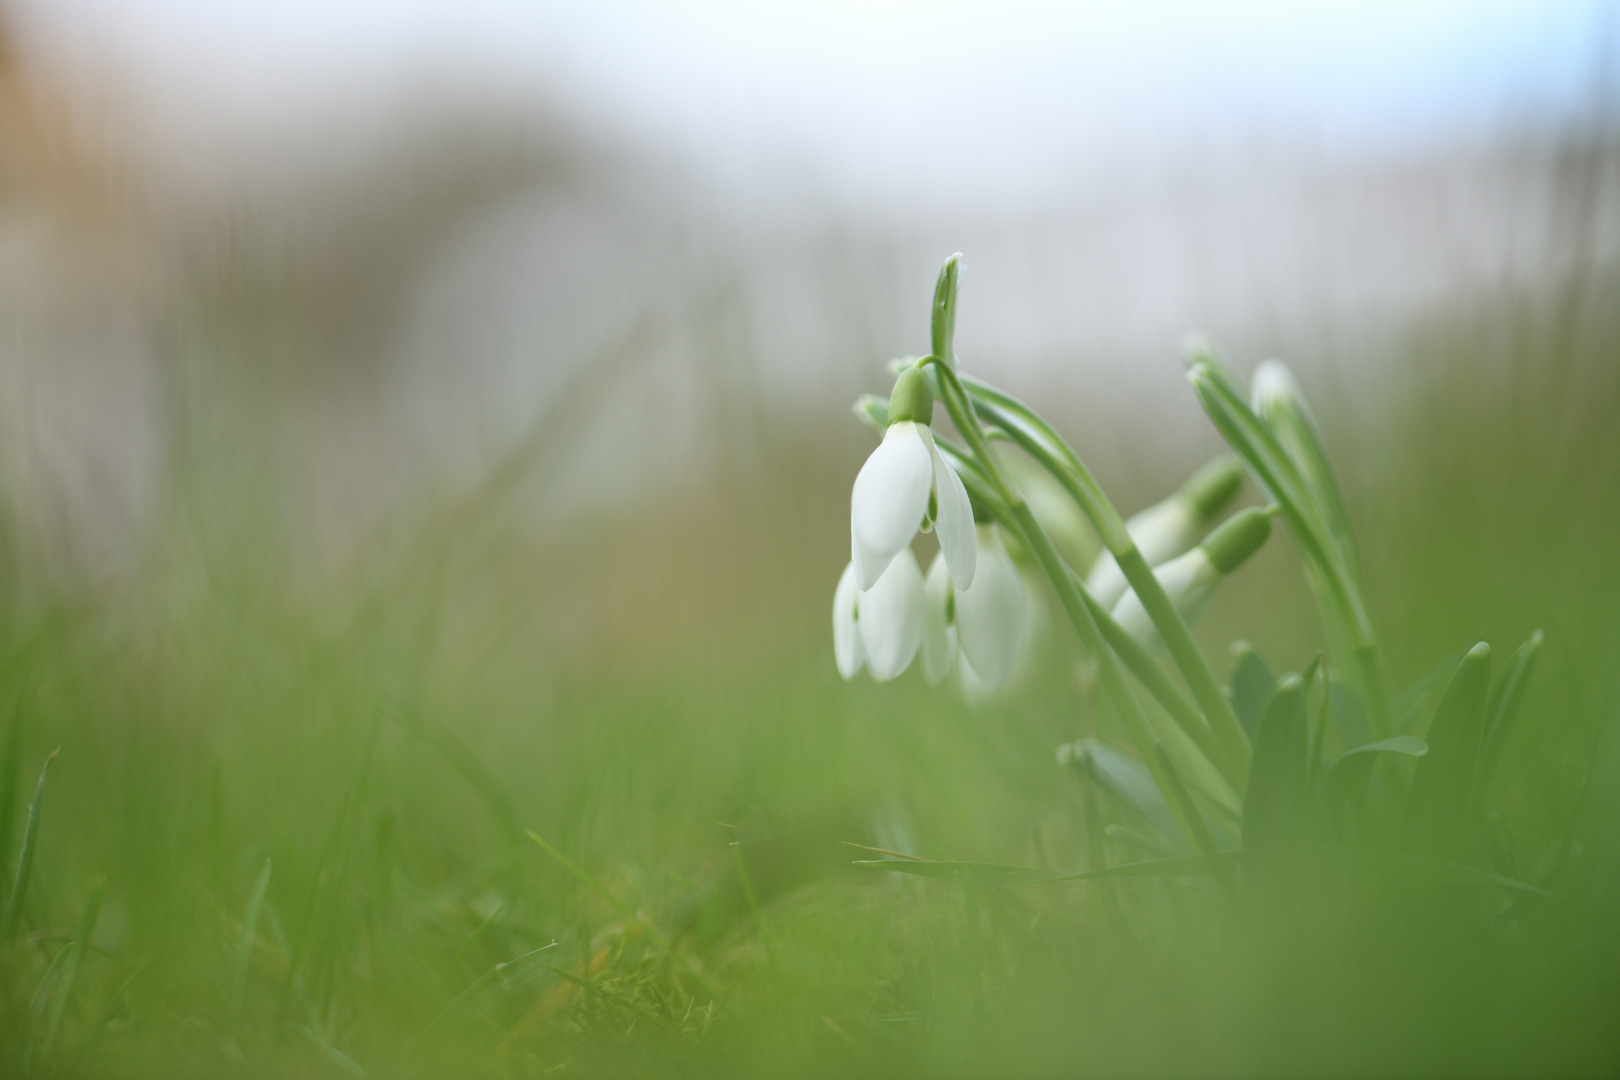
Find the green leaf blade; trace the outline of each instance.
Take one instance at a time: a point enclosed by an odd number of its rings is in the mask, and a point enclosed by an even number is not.
[[[1408,805],[1412,844],[1429,855],[1449,852],[1458,845],[1465,844],[1467,822],[1472,810],[1471,793],[1483,741],[1486,705],[1491,673],[1491,649],[1483,641],[1470,649],[1454,672],[1430,725],[1427,740],[1429,751],[1414,775]]]
[[[1299,819],[1304,809],[1308,792],[1306,684],[1298,675],[1288,675],[1281,680],[1261,720],[1255,744],[1254,758],[1244,802],[1242,846],[1245,851],[1263,849],[1286,850],[1295,844]]]

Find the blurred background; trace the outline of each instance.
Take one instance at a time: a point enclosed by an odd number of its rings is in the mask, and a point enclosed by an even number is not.
[[[1596,817],[1620,694],[1614,541],[1620,521],[1620,196],[1616,4],[1595,2],[991,3],[972,0],[616,0],[600,4],[144,0],[13,0],[0,6],[0,565],[11,752],[0,834],[9,861],[38,762],[62,745],[41,837],[36,926],[74,921],[85,880],[106,876],[108,986],[141,956],[177,956],[130,1038],[186,1046],[191,1069],[239,1059],[247,1038],[207,1012],[214,942],[180,944],[204,894],[227,942],[265,856],[278,865],[268,896],[290,912],[323,887],[322,839],[363,821],[380,876],[344,886],[360,926],[405,878],[446,943],[494,914],[593,954],[571,885],[515,843],[533,826],[619,888],[722,943],[746,910],[729,871],[727,822],[746,838],[763,902],[801,905],[825,881],[856,892],[839,839],[1013,862],[1071,862],[1083,828],[1051,748],[1092,729],[1088,688],[1055,624],[1035,648],[1051,670],[989,704],[836,677],[827,609],[848,552],[848,489],[873,438],[847,411],[857,393],[888,391],[887,359],[924,350],[933,277],[946,254],[966,253],[958,343],[966,366],[1046,410],[1128,514],[1166,495],[1220,446],[1180,376],[1183,335],[1207,333],[1240,372],[1279,355],[1301,376],[1347,489],[1394,683],[1404,687],[1481,637],[1505,652],[1542,626],[1557,692],[1509,802],[1534,830]],[[1219,668],[1232,638],[1254,640],[1280,670],[1307,664],[1321,640],[1294,553],[1279,540],[1215,600],[1199,631]],[[407,1004],[335,989],[310,1041],[349,1060],[435,1014],[446,975]],[[800,945],[807,971],[838,951],[818,909]]]

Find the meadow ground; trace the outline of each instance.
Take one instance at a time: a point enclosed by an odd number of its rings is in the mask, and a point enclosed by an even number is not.
[[[1308,884],[1286,910],[1233,910],[1207,880],[1170,878],[984,888],[858,869],[846,841],[944,858],[1080,869],[1152,855],[1131,829],[1104,830],[1103,810],[1053,750],[1085,734],[1118,735],[1118,720],[1091,690],[1076,643],[1043,597],[1035,671],[987,702],[928,688],[916,671],[889,685],[838,677],[827,612],[848,543],[848,487],[870,441],[846,414],[763,445],[749,469],[560,530],[525,513],[497,480],[402,510],[352,564],[311,575],[274,483],[218,423],[208,445],[177,439],[165,513],[141,536],[139,565],[116,580],[38,583],[21,557],[7,563],[0,617],[0,847],[27,890],[10,901],[0,972],[0,1071],[13,1076],[1124,1075],[1599,1074],[1620,1065],[1620,616],[1620,304],[1587,304],[1571,334],[1563,304],[1514,296],[1408,329],[1396,369],[1423,374],[1404,388],[1346,382],[1316,402],[1344,473],[1394,687],[1417,686],[1480,639],[1505,656],[1535,628],[1546,632],[1544,659],[1488,802],[1508,849],[1493,857],[1543,896],[1341,865]],[[1231,638],[1248,637],[1280,669],[1302,669],[1320,646],[1303,579],[1283,539],[1217,601],[1198,636],[1223,669]]]

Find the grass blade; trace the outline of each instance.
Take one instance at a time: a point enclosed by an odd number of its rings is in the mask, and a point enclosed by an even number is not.
[[[72,950],[61,978],[61,987],[54,1000],[40,1057],[42,1063],[50,1060],[66,1005],[71,995],[82,961],[96,930],[106,893],[105,883],[98,883],[92,888],[80,925],[73,941],[68,948]]]
[[[1214,873],[1211,860],[1202,854],[1124,864],[1119,866],[1080,872],[1064,872],[976,862],[946,862],[913,858],[856,861],[854,865],[886,870],[918,876],[968,882],[979,885],[1011,885],[1038,884],[1118,877],[1196,876]],[[1231,865],[1237,854],[1232,852],[1217,853],[1216,862],[1223,866]]]
[[[4,852],[9,844],[16,796],[17,780],[21,765],[22,739],[27,713],[25,706],[34,684],[31,678],[28,684],[20,691],[14,708],[12,720],[8,730],[3,757],[0,761],[0,852]]]
[[[234,975],[232,984],[231,1007],[233,1011],[238,1007],[243,991],[254,940],[257,922],[271,878],[272,868],[271,859],[267,858],[251,892],[238,941]]]
[[[611,906],[648,935],[666,955],[674,955],[669,942],[659,931],[645,922],[640,915],[618,898],[595,878],[575,864],[554,847],[532,830],[526,830],[527,836],[544,851],[580,881],[604,898]]]
[[[61,750],[58,747],[48,755],[43,766],[30,807],[17,869],[7,907],[4,925],[0,930],[0,943],[9,946],[15,939],[22,913],[36,848],[43,792],[49,768]]]

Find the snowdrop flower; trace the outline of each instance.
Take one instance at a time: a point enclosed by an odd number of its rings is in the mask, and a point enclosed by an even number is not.
[[[851,498],[852,556],[856,583],[861,590],[874,589],[893,558],[906,548],[918,530],[936,529],[950,577],[959,587],[966,588],[973,582],[977,556],[971,505],[962,482],[936,450],[930,428],[934,395],[922,370],[914,366],[900,373],[888,404],[888,425],[882,443],[870,456],[856,477]]]
[[[1196,618],[1221,578],[1233,571],[1263,545],[1270,533],[1270,513],[1265,509],[1247,508],[1236,513],[1213,532],[1197,547],[1155,569],[1155,576],[1176,608],[1188,622]],[[1163,650],[1164,644],[1158,630],[1133,590],[1122,597],[1112,611],[1113,619],[1144,647],[1155,652]]]
[[[1021,577],[992,525],[977,525],[977,542],[981,558],[971,585],[964,588],[952,582],[943,552],[933,560],[926,583],[926,623],[922,646],[924,674],[930,683],[938,684],[950,671],[959,650],[964,656],[967,669],[991,689],[999,688],[1007,677],[1025,633],[1028,616],[1028,603]]]
[[[1223,456],[1207,464],[1191,477],[1175,494],[1126,521],[1127,530],[1149,566],[1156,567],[1191,549],[1208,526],[1237,493],[1243,478],[1242,465],[1235,457]],[[1110,552],[1104,550],[1088,574],[1087,588],[1102,605],[1110,607],[1116,604],[1128,589],[1128,583]]]
[[[834,592],[833,619],[835,654],[840,674],[850,680],[865,666],[876,680],[885,681],[897,677],[908,667],[922,643],[925,628],[924,585],[921,570],[909,546],[892,558],[882,575],[870,590],[860,590],[854,563],[847,565]]]

